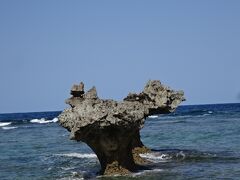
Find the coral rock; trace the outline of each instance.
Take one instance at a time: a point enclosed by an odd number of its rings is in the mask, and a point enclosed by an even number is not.
[[[70,105],[71,107],[64,110],[59,116],[59,123],[70,132],[70,138],[75,140],[84,142],[89,145],[96,154],[101,164],[101,173],[106,175],[119,174],[124,174],[135,171],[139,168],[139,164],[143,164],[146,161],[139,156],[140,153],[145,153],[150,150],[144,146],[140,139],[140,130],[143,126],[146,118],[150,115],[168,113],[173,112],[181,102],[185,100],[183,91],[174,91],[155,80],[153,81],[150,80],[146,85],[144,89],[140,94],[130,93],[123,101],[119,102],[112,100],[105,100],[98,98],[95,86],[86,93],[84,91],[84,84],[74,85],[71,91],[72,97],[66,100],[66,103]]]

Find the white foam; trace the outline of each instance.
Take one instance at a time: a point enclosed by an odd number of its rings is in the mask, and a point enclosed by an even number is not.
[[[195,117],[202,117],[212,115],[209,113],[205,113],[205,114],[197,116]]]
[[[47,120],[44,118],[40,118],[42,119],[33,119],[29,121],[32,123],[38,123],[43,124],[57,122],[58,120],[58,118],[55,118],[51,120]]]
[[[141,176],[147,173],[161,172],[164,170],[162,169],[153,169],[149,170],[145,170],[132,174],[133,177],[140,176]]]
[[[65,171],[70,170],[74,169],[74,167],[61,167],[62,170],[67,170]]]
[[[58,118],[56,117],[51,121],[53,122],[57,122],[58,120]]]
[[[42,119],[33,119],[29,121],[32,123],[41,123],[39,124],[49,123],[49,121],[44,119],[45,118],[40,118]]]
[[[64,177],[57,180],[84,180],[84,178],[76,177],[78,178],[74,177]]]
[[[7,126],[11,124],[11,122],[2,122],[4,123],[0,123],[0,127]]]
[[[152,116],[148,116],[148,118],[158,118],[158,116],[156,115],[150,115]]]
[[[13,126],[11,127],[2,127],[2,129],[7,130],[19,128],[14,126]]]
[[[98,157],[94,154],[92,153],[86,154],[88,153],[70,153],[66,154],[56,154],[54,155],[60,156],[69,157],[84,158],[96,158]]]
[[[172,157],[167,154],[158,154],[150,153],[146,153],[144,154],[140,154],[140,157],[145,158],[150,161],[153,162],[157,163],[158,162],[168,162],[166,161],[172,158]]]
[[[186,156],[183,151],[181,151],[175,155],[177,156],[175,157],[182,157],[184,159]]]

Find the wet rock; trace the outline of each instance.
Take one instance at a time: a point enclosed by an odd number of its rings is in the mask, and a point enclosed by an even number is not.
[[[105,100],[98,98],[95,86],[86,93],[84,91],[84,84],[74,85],[71,92],[72,97],[66,100],[66,103],[70,105],[71,107],[64,110],[59,116],[59,121],[61,125],[70,131],[70,138],[75,140],[84,142],[89,145],[96,154],[101,164],[101,174],[109,175],[118,174],[124,174],[135,171],[140,167],[139,165],[148,162],[139,156],[140,153],[145,153],[151,151],[141,143],[139,130],[143,127],[146,118],[150,115],[168,113],[173,112],[181,102],[185,100],[183,91],[174,91],[160,83],[160,81],[149,81],[142,92],[138,94],[134,93],[130,93],[123,101],[119,102],[112,100]]]

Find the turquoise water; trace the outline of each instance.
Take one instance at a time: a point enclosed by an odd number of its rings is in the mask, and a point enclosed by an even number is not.
[[[0,179],[94,179],[98,178],[103,179],[205,179],[239,179],[240,175],[240,104],[220,104],[216,105],[184,106],[179,107],[176,112],[169,115],[156,116],[147,118],[144,128],[140,131],[144,144],[153,149],[153,153],[142,155],[154,163],[148,167],[148,170],[138,172],[130,176],[124,177],[102,177],[97,174],[100,168],[99,162],[93,152],[83,143],[73,141],[69,140],[69,133],[63,128],[58,125],[56,118],[60,112],[25,113],[11,114],[0,114]]]

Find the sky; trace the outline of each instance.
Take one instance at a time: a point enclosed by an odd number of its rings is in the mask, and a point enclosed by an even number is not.
[[[0,113],[49,111],[62,110],[67,106],[63,101],[69,97],[69,92],[72,85],[83,81],[87,90],[95,84],[100,98],[120,100],[130,92],[140,92],[148,80],[153,79],[161,80],[162,83],[176,90],[184,90],[187,101],[182,104],[200,104],[231,103],[240,102],[240,10],[240,0],[201,0],[197,1],[187,0],[143,0],[124,0],[118,1],[106,0],[96,1],[90,0],[86,1],[46,0],[0,0]]]

